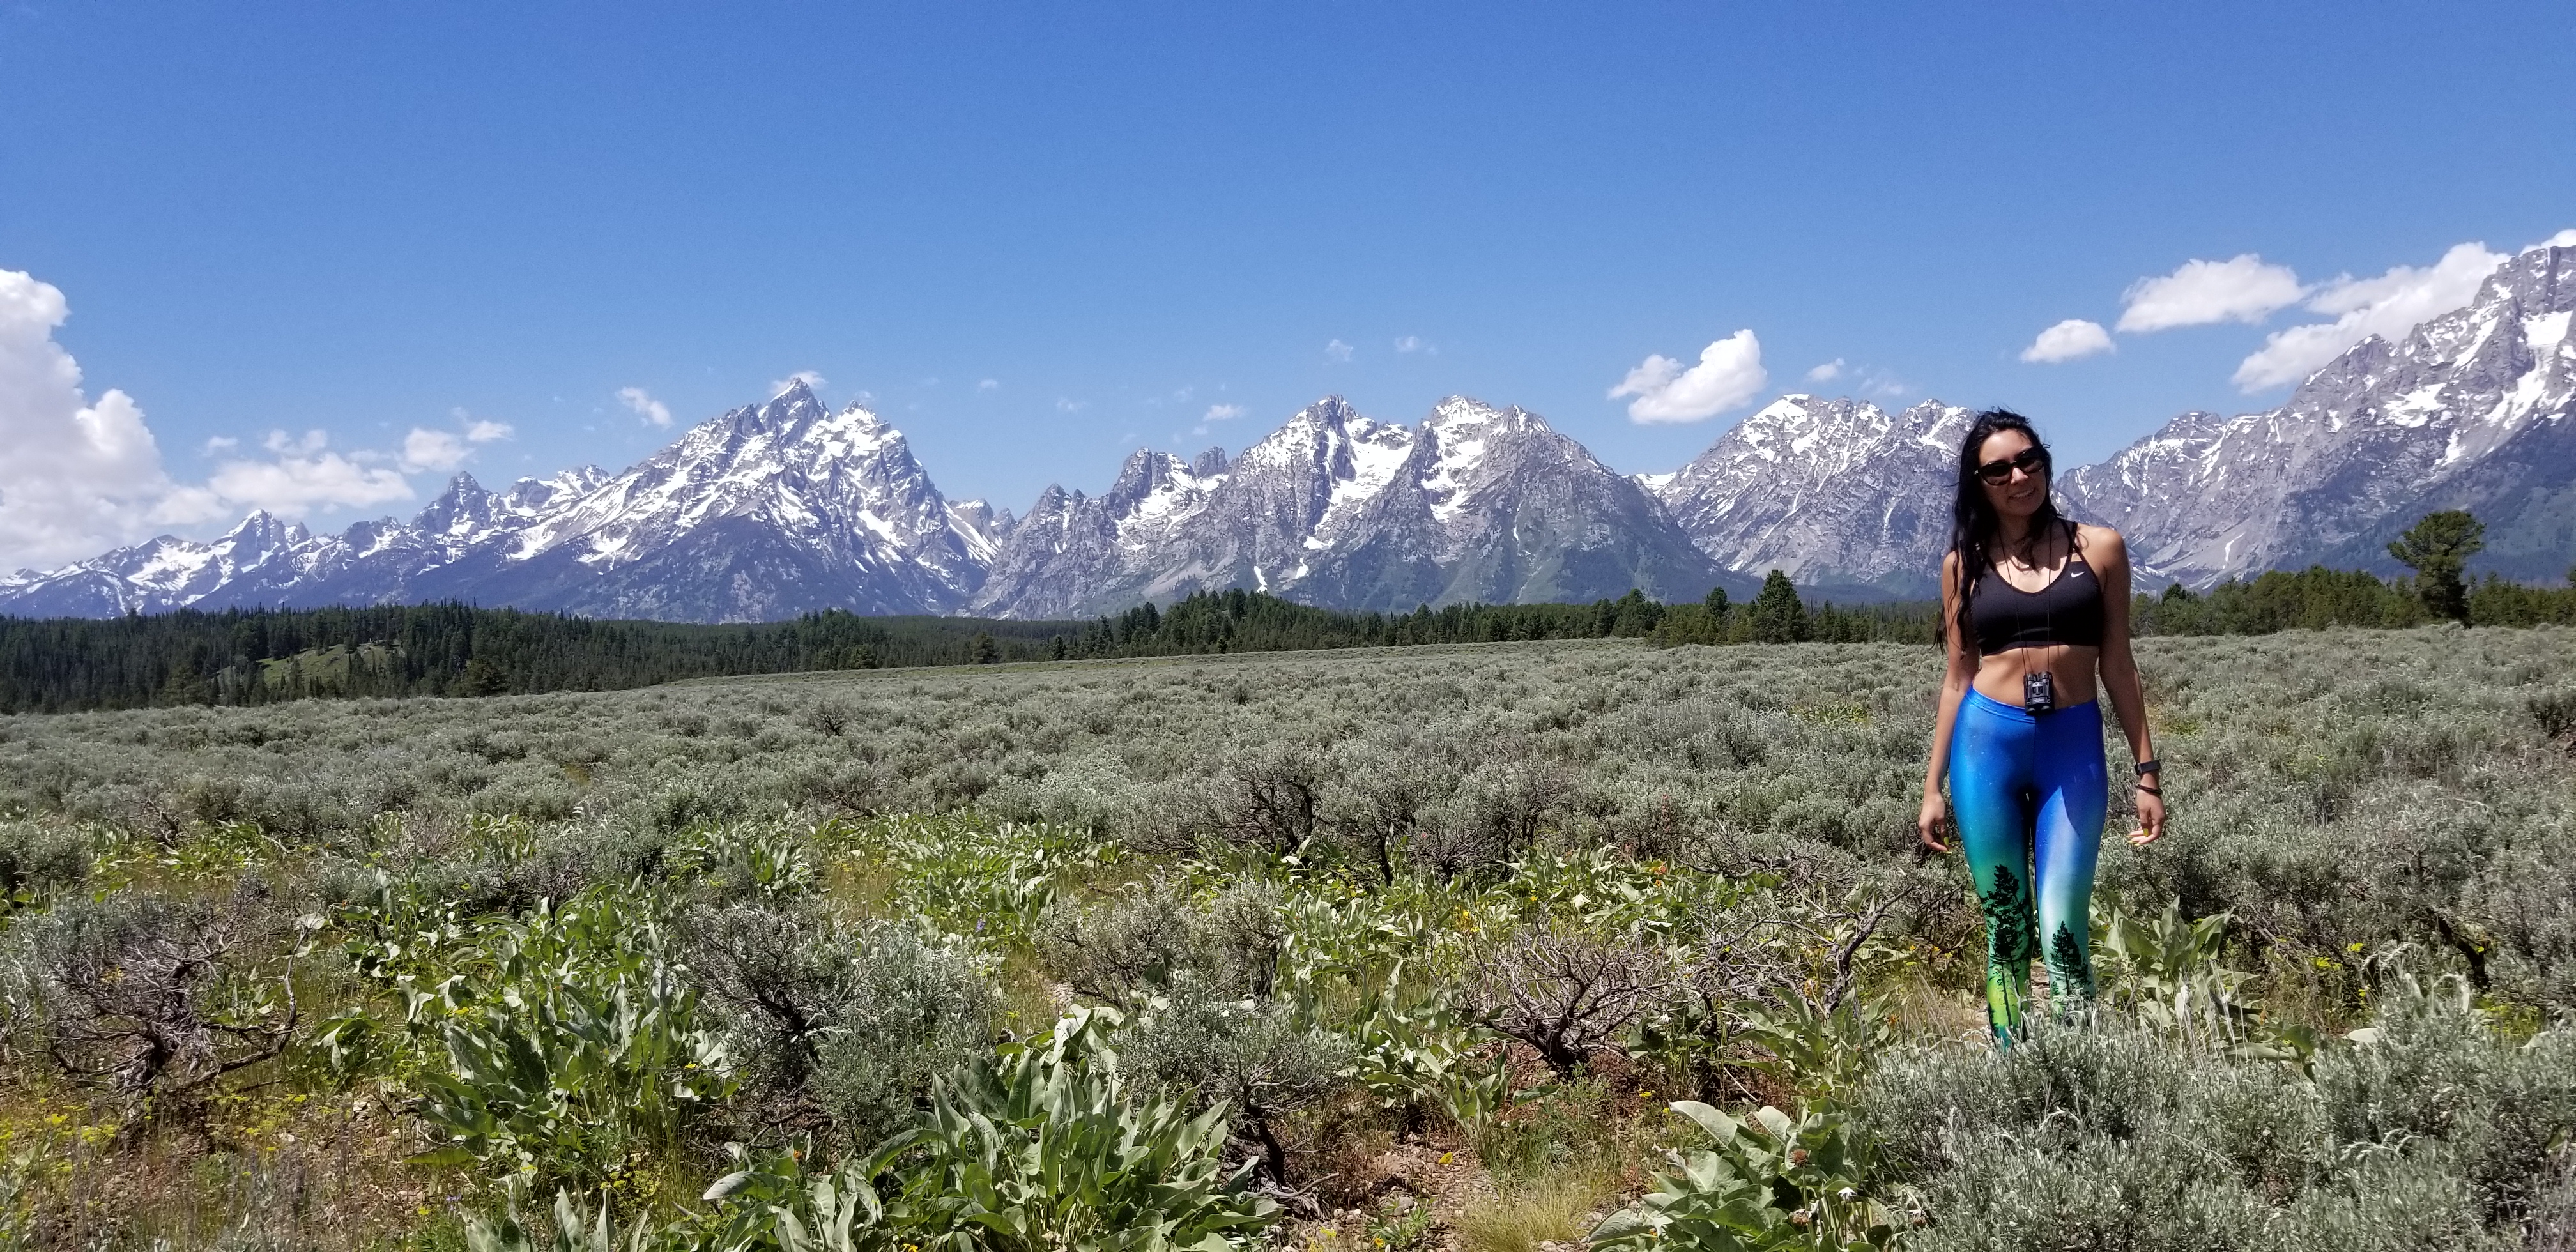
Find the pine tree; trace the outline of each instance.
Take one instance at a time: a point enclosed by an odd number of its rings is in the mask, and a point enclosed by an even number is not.
[[[2392,556],[2415,572],[2417,593],[2430,613],[2467,624],[2469,620],[2467,590],[2463,577],[2466,560],[2483,549],[2483,525],[2466,510],[2450,510],[2427,514],[2387,548]]]
[[[467,661],[460,674],[458,686],[459,693],[468,696],[484,696],[500,694],[507,690],[508,683],[505,674],[496,666],[482,657],[473,657]]]
[[[1766,643],[1782,643],[1800,640],[1808,636],[1807,613],[1793,585],[1785,572],[1775,569],[1766,574],[1764,585],[1749,609],[1750,623],[1754,641]]]

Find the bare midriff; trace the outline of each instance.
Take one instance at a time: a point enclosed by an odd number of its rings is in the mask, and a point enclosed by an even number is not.
[[[2100,648],[2059,644],[2043,644],[2013,648],[1994,655],[1981,656],[1972,686],[1976,692],[2002,704],[2020,708],[2024,703],[2024,675],[2046,671],[2054,675],[2055,699],[2057,707],[2070,707],[2096,698]]]

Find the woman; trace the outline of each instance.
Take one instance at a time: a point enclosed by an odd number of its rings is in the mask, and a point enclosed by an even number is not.
[[[2107,693],[2133,754],[2140,846],[2161,837],[2166,816],[2130,642],[2130,568],[2121,536],[2111,528],[2076,524],[2060,516],[2051,499],[2051,456],[2026,419],[2001,409],[1978,414],[1960,449],[1952,544],[1942,575],[1947,662],[1917,830],[1924,845],[1942,853],[1943,778],[1988,928],[1987,995],[1990,1027],[2005,1048],[2020,1034],[2032,957],[2044,952],[2053,1002],[2062,1010],[2092,999],[2088,912],[2109,792],[2096,680]]]

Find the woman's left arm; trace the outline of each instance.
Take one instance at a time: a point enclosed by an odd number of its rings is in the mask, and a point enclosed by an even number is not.
[[[2086,527],[2086,560],[2095,567],[2103,598],[2104,632],[2099,663],[2102,682],[2137,762],[2154,760],[2154,750],[2131,644],[2131,570],[2123,539],[2116,531],[2106,527]],[[2159,793],[2160,775],[2151,774],[2134,779],[2140,790],[2134,795],[2140,828],[2129,837],[2140,846],[2162,837],[2166,810]]]

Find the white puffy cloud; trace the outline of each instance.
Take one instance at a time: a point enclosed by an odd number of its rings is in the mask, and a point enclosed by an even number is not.
[[[1643,423],[1694,422],[1749,402],[1769,384],[1755,333],[1748,328],[1706,346],[1697,364],[1686,368],[1679,360],[1652,354],[1607,393],[1609,398],[1635,397],[1627,408],[1631,419]]]
[[[51,565],[92,555],[103,548],[147,537],[153,511],[172,491],[156,442],[136,401],[114,388],[89,401],[77,363],[51,336],[70,316],[63,292],[22,272],[0,270],[0,449],[0,569]]]
[[[1420,352],[1430,355],[1438,356],[1438,349],[1433,345],[1416,336],[1408,335],[1396,339],[1393,344],[1395,351],[1401,354]]]
[[[993,378],[984,378],[977,383],[976,388],[979,392],[988,392],[996,390],[1001,386],[998,380]]]
[[[1230,420],[1244,416],[1248,411],[1245,406],[1227,403],[1211,405],[1204,415],[1203,422],[1218,422]]]
[[[2474,242],[2456,245],[2429,267],[2397,266],[2374,278],[2340,278],[2322,286],[2305,307],[2334,320],[2288,328],[2270,335],[2262,348],[2243,360],[2233,379],[2247,393],[2298,381],[2372,334],[2395,341],[2424,321],[2469,303],[2484,280],[2509,258]],[[2576,231],[2566,233],[2576,243]]]
[[[2231,321],[2254,323],[2280,309],[2296,303],[2309,293],[2289,267],[2264,263],[2258,254],[2246,253],[2224,261],[2190,260],[2169,275],[2139,279],[2123,293],[2124,310],[2116,328],[2127,334]]]
[[[172,480],[140,406],[122,390],[109,389],[92,401],[84,391],[81,368],[52,336],[70,314],[62,291],[23,272],[0,270],[0,569],[52,568],[147,538],[163,528],[191,526],[261,508],[290,518],[327,508],[368,506],[412,497],[406,471],[450,466],[470,454],[472,445],[510,437],[507,424],[466,419],[460,433],[414,429],[397,453],[331,451],[326,433],[272,431],[259,443],[267,458],[242,455],[243,442],[227,435],[208,438],[201,452],[218,463],[202,485]]]
[[[2082,319],[2066,319],[2040,332],[2032,344],[2020,353],[2019,360],[2031,363],[2057,363],[2117,350],[2108,332],[2098,323]]]
[[[463,439],[451,432],[414,427],[407,434],[398,462],[403,470],[414,472],[425,470],[446,471],[456,469],[471,453]]]
[[[310,429],[300,436],[292,436],[282,429],[273,429],[262,439],[262,446],[268,451],[284,456],[302,455],[316,452],[328,446],[328,436],[326,432],[318,429]]]
[[[395,462],[403,472],[453,471],[473,456],[475,446],[507,439],[513,436],[514,428],[508,424],[474,418],[461,408],[451,412],[463,425],[459,432],[414,427],[408,433]],[[308,434],[311,446],[301,451],[319,451],[325,439],[323,432],[315,431]],[[374,459],[369,453],[353,454],[352,460],[361,463]]]
[[[1348,361],[1352,359],[1354,351],[1353,346],[1334,337],[1324,348],[1326,355],[1338,361]]]
[[[195,492],[185,493],[190,511],[206,515],[216,501],[225,506],[258,508],[285,517],[299,517],[319,509],[369,506],[413,497],[413,491],[400,469],[362,464],[358,455],[346,456],[324,448],[284,455],[273,461],[233,460],[220,464],[202,491],[215,499],[209,503]],[[408,469],[453,468],[409,463],[412,440],[407,438],[403,464]],[[435,434],[452,444],[455,438],[442,432],[414,431],[412,435]]]
[[[644,388],[631,386],[619,389],[615,394],[619,402],[646,422],[658,428],[667,428],[673,423],[673,416],[667,405],[652,396]]]
[[[1838,358],[1816,366],[1807,371],[1805,376],[1808,381],[1820,383],[1833,381],[1841,376],[1846,365],[1845,358]]]

